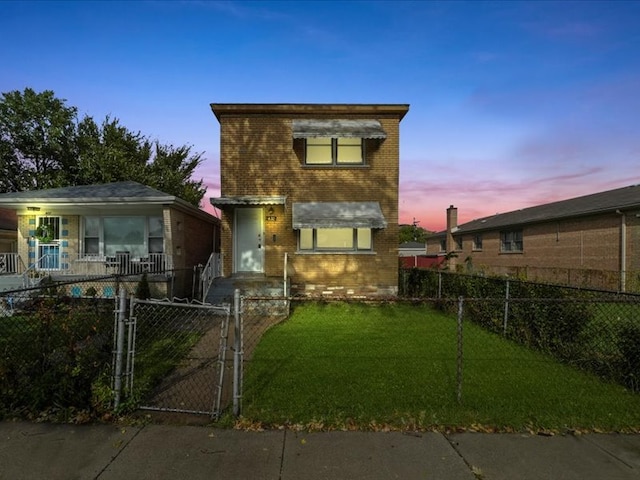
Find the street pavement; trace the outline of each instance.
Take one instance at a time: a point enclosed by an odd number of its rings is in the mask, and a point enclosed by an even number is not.
[[[560,479],[565,480],[640,479],[640,435],[598,434],[541,436],[528,434],[442,433],[358,432],[326,432],[314,433],[279,430],[256,432],[218,429],[206,426],[166,425],[127,426],[101,425],[68,425],[6,421],[0,423],[0,480],[40,479],[51,480],[93,479],[106,480],[119,479],[259,479],[272,480],[441,479],[445,480]]]

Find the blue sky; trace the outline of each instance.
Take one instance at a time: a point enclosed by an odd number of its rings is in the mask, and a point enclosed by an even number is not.
[[[98,121],[108,115],[119,118],[125,126],[168,144],[193,146],[194,152],[203,152],[205,161],[198,174],[210,188],[207,197],[219,195],[219,126],[209,107],[209,103],[409,103],[411,108],[401,125],[400,222],[419,220],[421,226],[435,231],[444,228],[446,207],[455,204],[461,221],[640,182],[640,2],[622,1],[536,2],[338,2],[250,1],[5,2],[0,3],[0,91],[49,89]]]

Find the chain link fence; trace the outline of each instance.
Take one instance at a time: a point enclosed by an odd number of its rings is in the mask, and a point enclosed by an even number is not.
[[[28,415],[39,414],[64,418],[86,415],[88,411],[104,413],[109,410],[111,401],[110,372],[114,323],[115,293],[118,288],[118,281],[111,277],[76,282],[54,282],[46,279],[40,287],[2,292],[0,296],[0,415],[12,412]]]
[[[469,417],[451,419],[467,423],[491,417],[491,409],[521,404],[529,416],[542,415],[541,398],[551,405],[565,402],[585,411],[598,411],[592,404],[614,387],[634,397],[620,397],[634,406],[640,392],[640,299],[636,296],[426,271],[402,273],[400,298],[371,299],[266,297],[244,296],[237,290],[234,304],[217,306],[133,299],[123,307],[118,296],[134,286],[117,277],[62,283],[49,283],[38,288],[0,293],[0,414],[47,412],[73,418],[83,412],[109,416],[115,406],[127,412],[137,408],[206,414],[218,419],[226,411],[238,416],[246,405],[253,416],[291,407],[297,397],[304,398],[301,409],[350,419],[367,411],[371,399],[385,399],[371,408],[372,419],[386,419],[415,408],[424,422],[445,422],[449,417],[443,406],[462,405]],[[272,405],[257,405],[265,392],[274,395]],[[337,392],[349,392],[342,400]]]
[[[459,334],[458,398],[463,397],[462,391],[476,399],[486,389],[484,384],[500,378],[511,386],[499,401],[526,404],[537,398],[557,396],[556,402],[573,403],[581,396],[599,397],[602,386],[616,384],[637,395],[640,391],[640,302],[633,298],[558,299],[554,298],[512,298],[508,300],[460,297],[457,303]],[[453,310],[455,301],[433,299],[433,305],[444,311]],[[590,378],[598,378],[602,383],[585,382]],[[590,389],[584,385],[601,385]],[[574,381],[574,388],[567,387]]]
[[[175,412],[205,414],[218,418],[222,408],[229,405],[231,389],[223,387],[231,382],[231,358],[227,357],[229,334],[230,307],[140,300],[132,298],[128,323],[127,347],[128,352],[125,373],[127,388],[126,395],[136,400],[141,409]]]
[[[443,308],[461,297],[464,302],[464,318],[488,331],[498,334],[516,343],[549,355],[562,362],[620,384],[636,392],[640,392],[640,299],[638,295],[534,283],[505,278],[473,276],[432,270],[402,270],[403,295],[410,298],[432,298],[436,307]]]
[[[364,429],[392,418],[404,425],[478,425],[506,420],[543,424],[592,425],[637,428],[640,422],[640,297],[513,282],[507,287],[504,281],[480,278],[478,284],[467,285],[465,281],[445,275],[439,279],[437,275],[421,282],[420,288],[428,284],[436,295],[362,300],[346,298],[281,298],[291,302],[291,316],[272,332],[267,331],[282,319],[260,313],[248,322],[249,314],[261,309],[241,309],[245,352],[241,387],[242,411],[250,420],[287,424],[303,418],[312,429],[331,418],[341,418],[340,428],[349,428],[368,414]],[[258,298],[243,298],[243,302],[265,302]],[[499,298],[490,297],[500,290]]]
[[[123,275],[59,280],[50,276],[40,279],[36,287],[0,292],[0,416],[11,414],[30,416],[36,415],[63,420],[85,421],[91,418],[112,416],[114,409],[128,411],[142,405],[147,408],[204,412],[215,415],[231,400],[231,389],[223,390],[226,376],[230,386],[230,366],[225,364],[230,309],[165,301],[139,300],[135,296],[166,297],[172,289],[172,279],[191,278],[193,271],[174,271],[159,287],[141,275]],[[124,345],[118,360],[119,323],[123,323]],[[132,299],[130,305],[123,308],[118,304],[121,293]],[[120,367],[120,377],[116,378],[116,368]]]

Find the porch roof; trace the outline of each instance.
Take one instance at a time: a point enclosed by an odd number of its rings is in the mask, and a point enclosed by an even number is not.
[[[308,203],[293,203],[293,229],[310,228],[386,228],[387,224],[378,202],[312,202]]]
[[[242,196],[218,197],[210,198],[210,202],[214,207],[237,206],[260,205],[284,205],[286,201],[286,196],[273,196],[251,195]]]
[[[330,120],[304,119],[302,120],[293,120],[292,124],[293,130],[293,138],[335,137],[366,138],[385,139],[387,135],[383,129],[381,123],[377,120]]]
[[[0,208],[14,209],[20,215],[28,214],[43,215],[48,210],[55,210],[56,214],[64,213],[69,214],[85,214],[90,213],[99,215],[114,211],[131,214],[143,214],[152,212],[167,206],[181,210],[211,222],[219,222],[215,217],[182,199],[134,181],[124,181],[104,184],[70,186],[58,188],[5,193],[0,194]]]

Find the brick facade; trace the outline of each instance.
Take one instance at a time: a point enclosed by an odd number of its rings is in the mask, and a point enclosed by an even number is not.
[[[266,276],[278,277],[284,274],[284,257],[287,252],[293,289],[303,292],[335,292],[349,294],[392,294],[397,291],[398,261],[398,235],[399,123],[409,107],[402,105],[215,105],[211,106],[220,122],[221,168],[221,193],[223,197],[250,195],[287,197],[284,205],[263,206],[263,217],[267,216],[268,209],[273,207],[272,219],[264,220],[264,272]],[[296,202],[366,202],[377,201],[387,222],[387,228],[373,230],[373,253],[300,253],[297,248],[297,230],[292,229],[292,205]],[[355,119],[378,120],[387,135],[384,140],[365,139],[365,166],[316,167],[304,165],[304,139],[293,139],[292,124],[293,119]],[[224,208],[222,218],[222,235],[223,272],[227,275],[233,273],[233,234],[234,208]]]
[[[167,283],[167,279],[158,277],[150,278],[150,282],[165,282],[152,287],[165,295],[171,290],[175,296],[188,296],[192,293],[193,267],[200,264],[205,265],[214,249],[215,240],[219,235],[219,223],[208,215],[196,210],[192,212],[170,206],[159,207],[154,212],[146,208],[145,213],[163,216],[164,226],[164,253],[171,258],[171,266],[175,273],[171,287]],[[63,269],[74,274],[73,263],[82,252],[81,214],[57,214],[54,208],[47,216],[60,216],[60,239],[61,261]],[[36,233],[37,216],[32,214],[18,214],[17,251],[26,269],[36,262],[37,249],[34,237]],[[111,210],[108,215],[119,216],[118,210]],[[104,275],[102,269],[94,274]],[[96,214],[91,210],[90,215]],[[81,210],[81,206],[75,208]]]
[[[620,282],[626,283],[626,290],[637,290],[640,271],[640,219],[635,215],[640,214],[640,208],[625,212],[624,221],[626,227],[622,228],[623,216],[613,211],[572,218],[567,218],[474,232],[454,233],[454,237],[462,239],[462,250],[455,249],[457,268],[499,274],[519,274],[533,280],[591,286],[599,288],[618,289],[625,286]],[[500,231],[522,229],[523,252],[501,252]],[[427,254],[434,254],[441,251],[440,242],[441,234],[427,239]],[[476,234],[482,235],[482,250],[473,250],[473,239]],[[622,266],[623,250],[625,259],[624,274]],[[625,240],[625,248],[621,248],[623,236]]]

